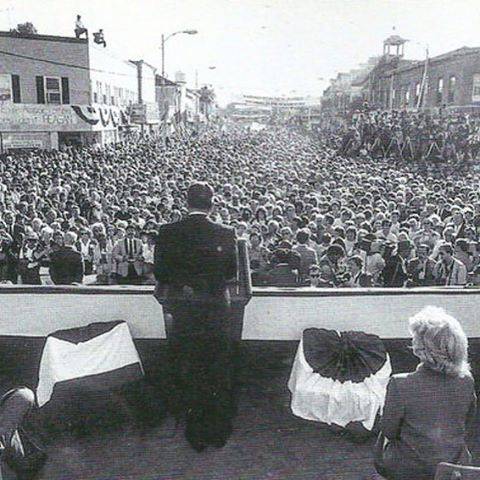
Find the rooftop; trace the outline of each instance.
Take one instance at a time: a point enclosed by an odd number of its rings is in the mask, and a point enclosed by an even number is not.
[[[15,32],[5,31],[0,31],[0,37],[17,38],[21,39],[34,40],[47,41],[58,42],[73,43],[84,44],[88,44],[88,40],[84,38],[69,37],[49,35],[37,34],[20,34]]]

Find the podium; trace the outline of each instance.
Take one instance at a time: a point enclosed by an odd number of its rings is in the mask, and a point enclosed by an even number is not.
[[[238,247],[238,262],[237,267],[238,275],[235,283],[230,286],[230,291],[232,307],[231,332],[232,340],[239,343],[242,337],[243,323],[245,307],[249,302],[252,296],[252,287],[250,267],[247,242],[245,239],[238,239],[237,243]]]

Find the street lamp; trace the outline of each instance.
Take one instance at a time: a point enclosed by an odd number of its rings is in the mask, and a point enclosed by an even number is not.
[[[161,38],[161,42],[162,64],[162,77],[165,78],[165,44],[167,40],[174,36],[178,34],[183,34],[194,35],[198,33],[198,31],[193,29],[189,29],[187,30],[182,30],[174,32],[166,36],[162,34]]]

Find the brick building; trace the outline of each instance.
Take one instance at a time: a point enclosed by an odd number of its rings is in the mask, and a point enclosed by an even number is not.
[[[362,81],[362,90],[364,99],[368,101],[371,107],[383,110],[393,109],[426,110],[436,113],[448,111],[461,111],[473,113],[480,112],[480,48],[463,47],[453,51],[419,61],[407,60],[403,58],[403,53],[397,54],[385,53],[377,66]]]
[[[129,118],[129,111],[132,105],[139,102],[141,80],[139,62],[131,62],[117,58],[105,48],[84,39],[45,35],[23,35],[0,31],[0,151],[16,148],[60,148],[66,144],[104,144],[119,141],[124,131],[132,127]],[[153,86],[142,93],[141,102],[155,104],[154,72],[147,75]]]

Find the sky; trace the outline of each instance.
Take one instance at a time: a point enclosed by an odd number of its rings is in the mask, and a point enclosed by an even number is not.
[[[372,56],[381,54],[383,40],[393,33],[408,39],[405,49],[405,58],[424,59],[427,44],[432,56],[465,46],[480,46],[480,15],[479,0],[80,0],[0,0],[0,30],[7,30],[19,23],[32,22],[41,34],[72,36],[76,13],[81,14],[85,26],[92,31],[103,28],[108,45],[116,56],[127,59],[143,59],[161,69],[161,35],[187,29],[197,29],[197,35],[177,35],[166,42],[165,70],[171,79],[179,69],[186,74],[189,86],[194,87],[197,72],[199,85],[209,84],[214,87],[221,104],[235,99],[241,94],[300,96],[305,95],[319,96],[337,73],[355,68]]]

